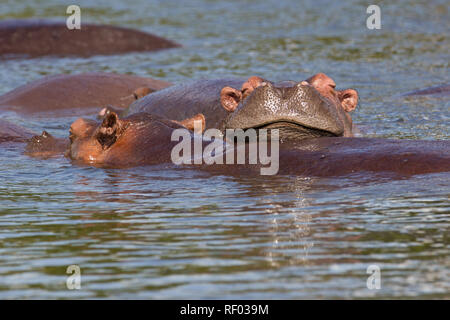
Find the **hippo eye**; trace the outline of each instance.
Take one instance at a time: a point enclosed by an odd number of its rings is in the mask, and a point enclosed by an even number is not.
[[[72,144],[75,138],[75,135],[73,133],[72,126],[69,130],[69,139]]]
[[[333,89],[335,89],[336,85],[335,83],[332,83],[328,85]]]

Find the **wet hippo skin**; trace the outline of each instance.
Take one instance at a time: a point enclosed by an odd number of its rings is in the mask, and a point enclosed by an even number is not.
[[[31,131],[9,121],[3,120],[0,119],[0,147],[14,145],[22,145],[26,142],[24,153],[29,156],[43,158],[49,158],[55,156],[62,156],[68,147],[68,139],[56,138],[45,131],[40,135],[37,135]]]
[[[65,20],[60,22],[56,21],[30,19],[18,20],[6,20],[0,22],[0,55],[3,59],[20,56],[32,57],[47,56],[77,56],[86,57],[94,55],[102,55],[121,54],[131,52],[153,51],[158,50],[179,47],[180,45],[172,41],[147,33],[131,29],[113,26],[82,23],[80,30],[69,30],[66,25]]]
[[[206,128],[215,128],[223,131],[227,129],[270,128],[279,128],[281,139],[291,139],[295,140],[321,136],[352,136],[352,121],[349,113],[355,109],[358,99],[358,94],[354,89],[336,90],[336,83],[323,73],[319,73],[302,82],[284,81],[274,83],[255,76],[251,77],[246,80],[236,79],[200,80],[174,86],[148,95],[132,104],[123,114],[128,115],[138,112],[148,112],[175,120],[191,117],[197,113],[202,113],[206,119]]]
[[[415,96],[436,95],[440,95],[445,96],[450,95],[450,85],[448,84],[444,85],[436,86],[418,90],[415,90],[408,93],[404,94],[404,96]]]
[[[285,144],[280,151],[280,173],[322,176],[339,176],[363,171],[372,172],[390,172],[401,175],[408,175],[450,171],[450,141],[442,141],[402,140],[375,138],[344,138],[334,137],[303,140],[291,144]]]
[[[108,73],[83,73],[85,74],[67,75],[58,75],[50,76],[28,83],[0,96],[0,111],[13,111],[25,116],[34,116],[38,113],[45,112],[51,112],[52,117],[64,116],[81,114],[86,114],[86,109],[91,108],[93,113],[97,113],[100,108],[112,105],[116,108],[125,108],[137,98],[133,95],[136,89],[144,87],[148,89],[148,93],[168,87],[170,83],[164,81],[128,75],[123,75]]]
[[[372,178],[381,177],[397,178],[420,174],[450,172],[450,141],[442,141],[401,140],[374,138],[321,137],[280,144],[278,175],[308,176],[323,177],[335,177],[359,174]],[[245,164],[219,165],[191,165],[190,168],[199,168],[215,174],[226,175],[258,175],[262,167],[270,166],[258,164],[254,165],[248,164],[248,154]]]
[[[358,172],[389,173],[399,176],[450,171],[450,141],[425,141],[366,138],[323,137],[280,143],[278,174],[306,176],[322,176],[327,177],[347,175]],[[145,113],[136,113],[121,120],[115,113],[109,113],[100,125],[94,121],[80,118],[72,124],[68,156],[79,163],[120,168],[144,165],[171,163],[171,152],[177,142],[171,141],[172,132],[182,127],[178,123]],[[214,164],[210,165],[202,164],[200,165],[187,165],[187,167],[225,175],[232,174],[260,174],[261,165]],[[199,138],[191,134],[191,141]]]
[[[155,114],[166,118],[180,121],[180,120],[191,117],[196,114],[201,113],[205,115],[206,121],[206,128],[218,128],[229,113],[221,106],[220,99],[220,92],[224,86],[232,86],[241,87],[246,79],[219,79],[215,80],[199,80],[175,85],[166,89],[151,94],[131,104],[129,108],[124,112],[124,116],[140,112],[145,112]]]
[[[202,119],[202,115],[197,115],[190,119],[185,119],[180,122],[166,119],[146,113],[137,113],[121,119],[115,112],[108,112],[100,124],[93,120],[80,118],[73,123],[70,128],[70,143],[66,155],[78,163],[109,167],[131,167],[136,166],[167,163],[171,163],[171,150],[178,143],[171,140],[171,134],[176,129],[186,129],[193,126],[192,122]]]
[[[0,143],[7,142],[25,142],[29,139],[34,135],[34,133],[20,126],[5,120],[0,119]]]
[[[69,140],[64,138],[56,138],[54,137],[46,131],[43,131],[41,135],[34,135],[32,138],[27,140],[27,144],[24,151],[25,154],[32,157],[43,158],[48,158],[63,155],[67,149],[69,144]]]

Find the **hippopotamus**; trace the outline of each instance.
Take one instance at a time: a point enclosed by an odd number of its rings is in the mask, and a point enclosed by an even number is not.
[[[5,120],[0,120],[0,148],[4,145],[18,144],[22,144],[26,143],[24,153],[32,157],[47,158],[62,155],[68,146],[68,140],[56,138],[44,130],[41,135],[37,135],[33,132],[20,126]]]
[[[385,173],[403,176],[450,171],[450,141],[402,140],[378,138],[367,138],[323,137],[296,141],[290,146],[284,145],[280,151],[280,172],[287,174],[292,174],[308,176],[319,176],[323,177],[347,175],[360,172]]]
[[[25,142],[29,140],[34,134],[33,132],[26,129],[18,125],[12,123],[8,121],[0,119],[0,143],[9,142]]]
[[[402,96],[414,96],[435,95],[440,95],[445,96],[450,95],[450,84],[446,84],[448,85],[441,85],[413,91],[407,93]]]
[[[202,123],[200,133],[206,128],[264,128],[285,130],[286,141],[280,144],[278,174],[325,176],[339,176],[361,171],[394,173],[402,175],[450,171],[450,143],[446,141],[417,141],[362,138],[351,138],[351,118],[349,114],[357,105],[358,95],[354,89],[336,90],[334,81],[322,73],[297,83],[290,81],[272,83],[258,77],[252,77],[247,80],[205,80],[191,84],[172,86],[145,96],[133,103],[123,115],[107,110],[101,122],[80,118],[71,125],[67,155],[77,163],[99,166],[122,167],[172,163],[171,153],[178,141],[172,141],[172,134],[179,128],[195,128],[191,122],[198,119]],[[225,174],[237,172],[255,174],[261,169],[262,164],[238,164],[232,165],[206,164],[202,162],[194,168]],[[191,142],[200,141],[202,146],[207,143],[202,137],[191,132],[189,138]],[[198,110],[204,110],[207,115],[192,115]],[[207,94],[208,89],[214,89],[217,96]],[[163,115],[173,113],[173,117]]]
[[[0,21],[0,56],[7,58],[21,56],[31,57],[50,56],[73,56],[88,57],[94,55],[103,55],[122,54],[132,52],[143,52],[180,47],[178,43],[144,32],[115,26],[81,23],[81,29],[68,30],[65,21],[57,21],[33,19],[18,19]]]
[[[30,139],[27,140],[27,144],[24,150],[24,153],[29,156],[39,158],[47,158],[56,157],[64,154],[67,149],[69,145],[68,140],[64,138],[56,138],[48,132],[44,130],[41,135],[35,135]]]
[[[193,121],[200,121],[202,125],[200,132],[204,130],[204,117],[200,114],[182,121],[174,121],[146,113],[136,113],[121,120],[115,112],[107,111],[101,124],[89,119],[79,118],[70,126],[70,144],[66,155],[76,162],[105,167],[125,167],[166,163],[171,163],[171,151],[177,142],[171,141],[171,135],[174,130],[185,128],[189,129],[194,127]]]
[[[387,173],[399,176],[450,171],[450,143],[446,141],[422,141],[369,138],[321,137],[287,142],[281,145],[279,152],[279,174],[311,176],[339,176],[362,172]],[[172,140],[174,130],[184,127],[179,123],[146,113],[136,113],[122,119],[113,112],[108,112],[101,123],[81,118],[73,123],[70,130],[70,145],[67,155],[78,163],[110,167],[125,167],[158,164],[168,164],[172,162],[171,153],[177,142]],[[190,161],[192,167],[221,174],[258,174],[263,164],[250,164],[248,160],[243,164],[207,164],[203,162],[196,166]],[[192,142],[200,136],[191,133],[190,138]],[[194,117],[186,121],[191,122],[199,118]],[[205,147],[205,139],[199,142]]]
[[[280,129],[280,139],[285,140],[296,140],[323,136],[352,137],[352,120],[349,113],[356,108],[358,101],[358,94],[354,89],[336,90],[336,83],[325,74],[319,73],[302,82],[284,81],[274,83],[256,76],[251,77],[247,80],[237,79],[202,80],[173,86],[150,94],[136,101],[123,114],[128,115],[139,112],[146,112],[176,120],[192,117],[195,113],[203,113],[206,119],[206,128],[217,128],[224,132],[226,129],[275,128]]]
[[[84,73],[72,75],[58,75],[48,76],[19,87],[5,94],[0,97],[0,111],[13,111],[24,116],[34,117],[39,113],[50,113],[54,117],[85,115],[91,112],[95,115],[100,108],[112,105],[119,110],[129,106],[132,102],[146,94],[168,87],[170,83],[164,81],[129,75],[122,75],[110,73]]]

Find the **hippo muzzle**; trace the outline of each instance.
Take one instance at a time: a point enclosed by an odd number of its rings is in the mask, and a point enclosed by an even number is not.
[[[275,85],[268,82],[264,82],[251,93],[248,97],[243,100],[235,111],[231,113],[225,121],[223,129],[247,129],[251,128],[258,129],[280,129],[280,139],[298,139],[325,136],[342,136],[344,133],[344,124],[337,113],[337,110],[328,99],[324,98],[314,87],[308,84],[287,82]]]

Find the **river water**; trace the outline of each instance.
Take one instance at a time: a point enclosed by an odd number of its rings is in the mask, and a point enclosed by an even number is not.
[[[116,170],[75,166],[68,159],[35,160],[21,154],[21,147],[4,145],[0,149],[0,299],[31,298],[207,298],[289,299],[308,298],[450,298],[449,215],[450,174],[430,174],[395,180],[362,172],[339,178],[324,178],[285,176],[218,176],[195,170],[175,170],[163,166]],[[364,136],[406,139],[449,139],[450,100],[448,96],[401,96],[407,91],[449,83],[450,15],[447,0],[381,3],[381,30],[366,29],[366,1],[232,1],[131,1],[77,1],[84,21],[115,24],[144,30],[180,42],[184,48],[158,52],[84,58],[49,58],[0,60],[0,94],[45,75],[94,71],[124,73],[156,78],[178,83],[192,79],[258,75],[274,80],[302,80],[317,72],[325,72],[336,80],[338,88],[352,87],[358,90],[361,100],[353,116]],[[0,5],[0,19],[41,17],[65,20],[67,3],[63,1],[2,1]],[[56,119],[46,118],[24,119],[10,112],[3,117],[36,131],[46,130],[63,138],[73,118]],[[66,270],[70,264],[81,267],[81,290],[68,290]],[[374,265],[380,268],[381,290],[367,288],[368,267]]]

